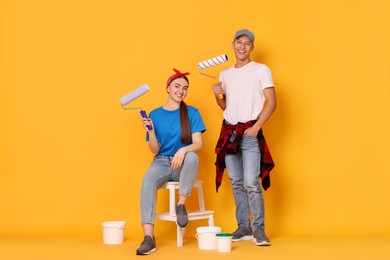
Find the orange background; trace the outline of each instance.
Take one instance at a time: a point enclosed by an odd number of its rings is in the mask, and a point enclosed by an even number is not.
[[[190,72],[190,91],[186,102],[199,108],[207,128],[204,136],[204,149],[199,153],[201,162],[199,178],[203,179],[207,208],[215,210],[215,223],[226,231],[235,230],[234,204],[227,175],[219,192],[215,192],[214,146],[218,137],[222,113],[215,103],[211,89],[213,79],[200,75],[197,70],[197,62],[225,53],[231,59],[225,64],[204,71],[216,76],[222,67],[233,64],[234,57],[230,44],[235,31],[247,27],[255,33],[256,37],[253,59],[268,65],[273,73],[279,107],[264,129],[276,166],[271,175],[272,186],[265,194],[267,231],[269,236],[369,236],[390,237],[389,171],[390,123],[390,3],[386,1],[313,1],[309,0],[287,1],[138,1],[45,1],[6,0],[0,3],[0,126],[0,237],[101,235],[101,221],[127,220],[126,236],[141,238],[139,193],[142,177],[152,158],[147,146],[138,111],[123,111],[119,102],[119,98],[146,82],[152,91],[131,103],[148,111],[166,102],[164,85],[173,68]],[[156,228],[157,235],[175,226],[159,221]],[[160,192],[158,209],[166,207],[166,194]],[[195,206],[195,200],[191,199],[188,207]]]

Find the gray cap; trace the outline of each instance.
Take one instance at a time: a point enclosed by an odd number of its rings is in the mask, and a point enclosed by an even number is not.
[[[243,35],[247,35],[252,41],[253,43],[255,38],[255,37],[253,33],[247,29],[241,29],[243,30],[239,30],[235,33],[234,40]]]

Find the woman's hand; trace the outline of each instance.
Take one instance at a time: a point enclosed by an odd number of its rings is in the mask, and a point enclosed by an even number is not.
[[[149,139],[148,144],[149,148],[153,154],[157,155],[160,149],[160,145],[157,139],[154,126],[152,120],[149,118],[142,118],[143,124],[144,129],[148,132]],[[151,130],[148,129],[148,126],[152,126]]]
[[[178,150],[173,157],[171,162],[171,166],[172,170],[175,170],[181,167],[184,159],[185,157],[186,152],[184,148],[184,147]]]
[[[149,118],[142,118],[143,122],[143,126],[148,133],[150,133],[154,131],[154,126],[152,120]],[[148,129],[148,126],[151,126],[151,130]]]

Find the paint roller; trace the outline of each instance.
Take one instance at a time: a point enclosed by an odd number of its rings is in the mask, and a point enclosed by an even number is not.
[[[198,70],[200,74],[216,79],[216,77],[211,75],[206,74],[201,72],[201,70],[217,65],[228,61],[228,56],[225,54],[223,54],[204,61],[198,63]],[[223,95],[221,94],[218,95],[219,99],[223,99]]]
[[[150,89],[148,85],[146,84],[144,84],[142,85],[133,91],[127,94],[120,99],[120,103],[121,103],[123,109],[127,110],[128,109],[140,109],[140,113],[143,118],[147,118],[147,115],[145,111],[141,108],[137,108],[133,107],[134,108],[130,108],[124,107],[128,104],[139,97],[147,93]],[[148,130],[151,130],[153,128],[151,127],[153,126],[149,125],[147,126]]]

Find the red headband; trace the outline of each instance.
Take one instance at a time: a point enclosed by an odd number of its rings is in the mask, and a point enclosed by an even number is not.
[[[172,81],[181,76],[186,76],[190,74],[189,72],[185,72],[183,73],[175,69],[173,69],[175,72],[176,73],[172,75],[168,78],[167,82],[167,86],[169,86],[170,85]]]

